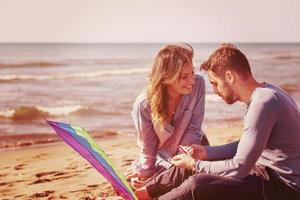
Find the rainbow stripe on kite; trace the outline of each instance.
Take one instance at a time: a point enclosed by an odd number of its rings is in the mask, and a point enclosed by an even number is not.
[[[68,124],[45,120],[56,132],[60,137],[74,149],[83,157],[98,171],[109,181],[116,190],[118,190],[120,196],[127,200],[137,200],[137,198],[133,192],[132,188],[130,186],[123,175],[119,173],[114,165],[109,159],[105,153],[89,135],[85,129],[80,127],[75,126]]]

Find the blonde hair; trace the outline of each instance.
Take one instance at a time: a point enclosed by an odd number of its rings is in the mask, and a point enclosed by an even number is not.
[[[163,127],[163,124],[169,120],[167,112],[168,104],[167,85],[173,82],[178,79],[183,68],[187,64],[192,63],[193,53],[193,48],[189,44],[183,43],[181,44],[176,44],[168,45],[161,49],[155,58],[153,64],[150,74],[148,76],[148,83],[145,89],[146,97],[147,104],[150,106],[151,110],[152,124],[153,122],[154,126]]]

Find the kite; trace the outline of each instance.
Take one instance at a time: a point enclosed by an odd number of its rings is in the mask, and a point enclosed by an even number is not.
[[[113,163],[109,159],[105,153],[90,136],[87,131],[83,128],[63,123],[46,120],[46,121],[64,141],[70,145],[74,149],[83,157],[99,172],[105,177],[125,200],[138,200],[134,193],[132,189],[126,180],[123,174],[119,173]]]

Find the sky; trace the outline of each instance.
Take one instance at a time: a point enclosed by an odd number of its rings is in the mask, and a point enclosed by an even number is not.
[[[0,43],[13,42],[60,43],[129,43],[176,42],[180,41],[191,42],[289,42],[300,42],[300,0],[294,0],[171,0],[0,0]]]

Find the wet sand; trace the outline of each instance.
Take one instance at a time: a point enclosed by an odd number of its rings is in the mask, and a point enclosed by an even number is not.
[[[12,139],[8,142],[11,146],[18,146],[13,148],[5,148],[2,146],[0,153],[0,199],[100,199],[119,199],[110,185],[95,169],[76,152],[63,142],[57,142],[60,138],[53,139],[53,142],[45,144],[42,142],[32,142],[34,139],[27,136],[27,140],[23,138],[22,142],[29,145],[18,145],[18,138]],[[136,144],[136,137],[123,134],[109,134],[104,137],[97,138],[97,142],[104,150],[120,171],[123,173],[133,160],[137,158],[139,150]],[[228,127],[216,128],[207,128],[205,131],[211,144],[216,145],[226,143],[232,141],[237,140],[242,130],[241,123],[231,123]],[[46,137],[44,140],[50,139]]]

